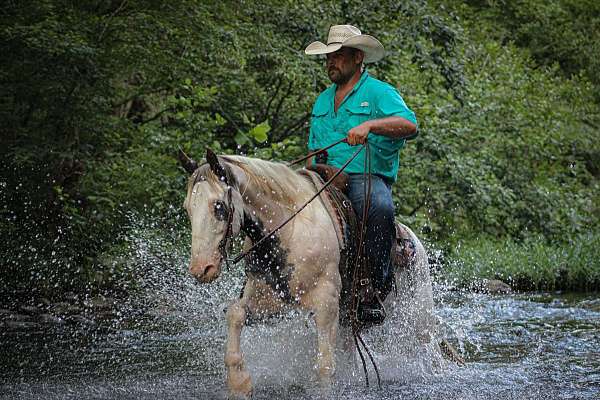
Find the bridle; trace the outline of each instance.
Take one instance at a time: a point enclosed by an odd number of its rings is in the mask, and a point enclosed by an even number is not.
[[[219,252],[222,257],[225,261],[227,268],[230,269],[229,259],[228,254],[228,246],[233,240],[233,221],[235,210],[232,199],[232,187],[228,184],[226,199],[227,197],[226,211],[227,209],[227,216],[226,229],[223,237],[220,241],[218,246]]]

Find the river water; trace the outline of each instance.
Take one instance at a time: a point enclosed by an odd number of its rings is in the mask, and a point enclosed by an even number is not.
[[[212,285],[199,285],[187,274],[188,246],[172,244],[189,242],[165,235],[163,230],[142,228],[133,231],[131,253],[124,257],[135,279],[127,281],[126,300],[73,293],[57,303],[35,299],[16,301],[2,295],[0,314],[0,399],[226,399],[223,353],[226,334],[224,313],[227,303],[238,296],[243,283],[243,272],[238,269],[228,270]],[[600,399],[600,294],[528,293],[496,296],[458,291],[439,283],[434,288],[439,334],[451,342],[467,363],[462,367],[444,360],[430,346],[414,347],[411,337],[391,323],[365,335],[381,370],[382,388],[376,388],[374,373],[370,370],[371,386],[366,388],[360,361],[339,357],[336,382],[330,392],[318,391],[313,364],[315,353],[315,329],[310,317],[300,314],[279,323],[245,328],[242,339],[242,349],[253,380],[255,399],[486,399]]]
[[[448,290],[436,287],[436,310],[443,333],[465,359],[466,365],[462,367],[436,359],[429,354],[402,354],[374,349],[383,377],[382,389],[374,387],[371,373],[371,387],[365,387],[361,368],[340,368],[339,378],[332,391],[325,394],[317,390],[312,365],[314,354],[314,327],[304,315],[273,325],[250,327],[244,332],[243,347],[255,385],[254,399],[310,399],[319,397],[342,399],[600,399],[600,296],[551,293],[531,293],[495,296]],[[160,281],[146,287],[143,297],[117,303],[111,311],[101,316],[91,308],[85,308],[86,299],[78,299],[83,306],[78,315],[46,319],[31,323],[10,323],[7,310],[2,321],[0,391],[0,399],[219,399],[226,398],[224,383],[223,348],[226,334],[223,311],[226,303],[239,289],[242,280],[224,277],[213,287],[200,286],[186,281]],[[376,333],[366,337],[369,342],[400,340]]]

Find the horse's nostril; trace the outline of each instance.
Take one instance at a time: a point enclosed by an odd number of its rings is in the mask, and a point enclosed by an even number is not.
[[[217,266],[210,264],[205,267],[204,273],[203,275],[208,278],[211,278],[214,274]]]
[[[203,268],[196,265],[192,265],[191,267],[190,265],[189,272],[190,274],[195,277],[199,277],[203,275],[204,273],[204,272]]]
[[[218,267],[213,264],[208,264],[202,266],[196,265],[190,268],[190,274],[200,281],[203,282],[209,282],[215,278],[218,274]]]

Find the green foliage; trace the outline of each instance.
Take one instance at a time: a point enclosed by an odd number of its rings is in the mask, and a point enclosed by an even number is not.
[[[146,0],[129,2],[38,0],[7,2],[0,19],[0,133],[0,228],[7,240],[0,244],[2,283],[27,290],[79,287],[116,281],[126,268],[105,269],[98,255],[119,253],[134,216],[150,215],[166,226],[180,217],[186,177],[173,157],[179,147],[195,158],[201,158],[208,146],[221,153],[242,153],[275,160],[289,160],[304,154],[311,107],[316,95],[329,84],[320,58],[305,56],[301,51],[310,41],[324,38],[329,25],[346,21],[379,38],[386,45],[386,59],[369,68],[370,73],[397,86],[420,120],[420,136],[403,150],[401,174],[394,189],[400,218],[450,247],[460,237],[480,234],[516,238],[539,237],[563,243],[598,226],[600,155],[597,133],[600,122],[598,103],[598,31],[583,29],[598,25],[598,7],[590,1],[560,0],[545,2],[525,0],[509,4],[473,1],[459,7],[447,1],[370,2],[274,1],[244,3],[183,0],[168,4]]]
[[[565,81],[554,68],[544,69],[536,68],[527,55],[510,45],[503,45],[486,37],[485,31],[465,21],[462,26],[469,28],[469,36],[465,35],[460,49],[465,65],[465,78],[469,83],[464,106],[460,106],[439,92],[431,93],[423,83],[414,78],[419,73],[414,69],[405,72],[403,81],[412,86],[414,106],[421,122],[421,136],[405,150],[396,197],[402,214],[413,224],[428,226],[439,240],[473,235],[473,231],[504,237],[522,238],[538,234],[560,241],[598,226],[598,201],[599,195],[597,157],[600,152],[595,124],[600,120],[598,105],[593,101],[594,87],[582,76]]]
[[[597,290],[600,285],[600,269],[597,264],[600,257],[600,233],[590,232],[574,237],[566,243],[549,243],[545,237],[530,238],[521,242],[509,240],[502,241],[495,238],[486,237],[462,242],[457,251],[457,261],[451,264],[443,274],[445,279],[459,286],[468,286],[481,279],[499,279],[509,283],[514,287],[521,290]]]
[[[549,66],[558,63],[566,76],[571,77],[582,74],[595,86],[596,100],[600,102],[600,61],[598,57],[600,53],[600,3],[594,0],[557,0],[551,1],[535,0],[502,1],[472,0],[468,2],[473,8],[463,7],[463,11],[472,17],[477,16],[478,20],[484,19],[494,22],[493,28],[489,24],[486,32],[502,43],[512,42],[528,50],[539,64]]]

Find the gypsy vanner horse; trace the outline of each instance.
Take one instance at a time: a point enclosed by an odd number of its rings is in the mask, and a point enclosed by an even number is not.
[[[226,255],[226,249],[232,239],[243,231],[245,235],[244,248],[248,249],[253,243],[263,239],[262,243],[247,255],[245,265],[246,280],[240,298],[230,304],[227,311],[228,333],[224,360],[226,365],[228,390],[232,397],[249,397],[252,392],[251,378],[246,368],[240,346],[241,331],[247,319],[260,319],[296,308],[311,312],[316,326],[318,347],[316,362],[319,383],[326,388],[331,384],[335,370],[335,351],[337,343],[347,344],[350,330],[340,324],[340,299],[343,284],[340,272],[340,240],[336,230],[336,221],[330,214],[322,196],[309,203],[295,218],[265,240],[265,235],[284,221],[316,194],[317,189],[307,173],[301,174],[284,164],[239,156],[217,156],[207,149],[206,162],[200,165],[188,158],[181,162],[190,175],[184,205],[191,223],[192,238],[189,271],[200,283],[210,283],[219,277]],[[409,265],[395,271],[397,294],[388,296],[385,307],[403,307],[402,313],[411,313],[414,335],[431,340],[433,302],[427,256],[422,244],[410,229],[405,228],[414,244],[414,254]]]

